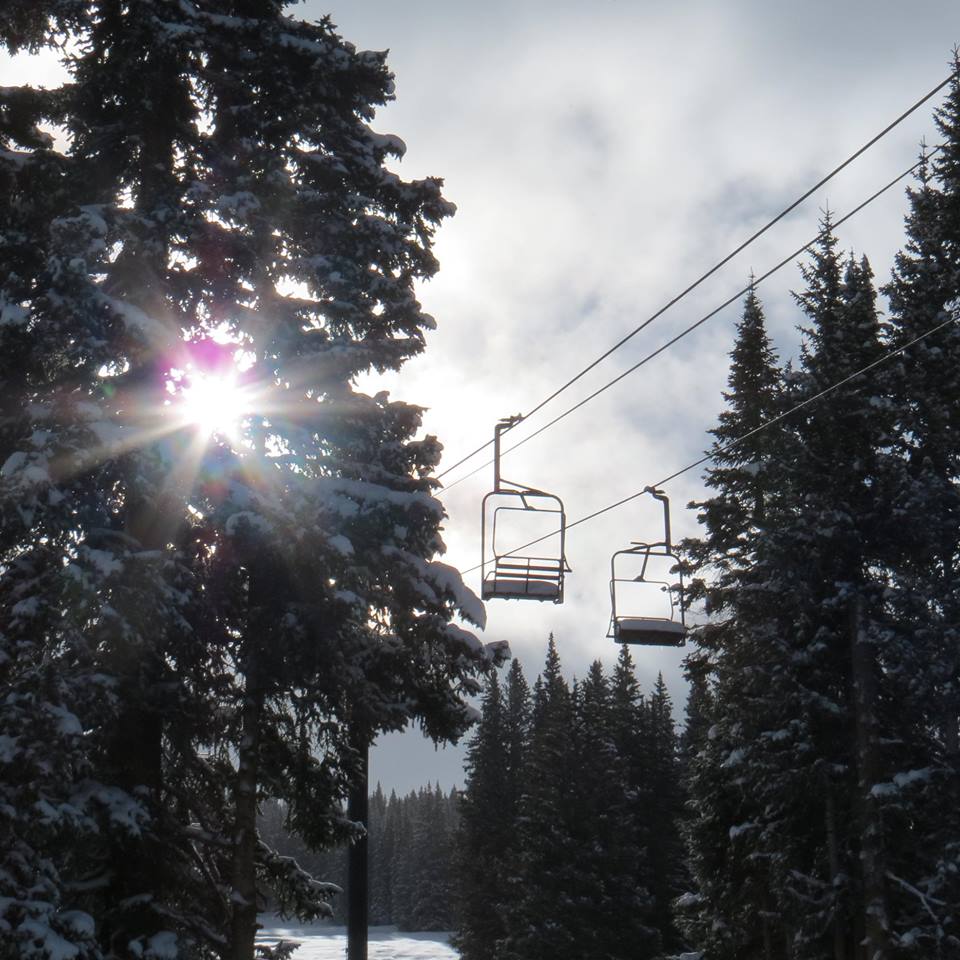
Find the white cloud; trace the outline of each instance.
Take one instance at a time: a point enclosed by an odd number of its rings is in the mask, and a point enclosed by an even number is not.
[[[421,292],[426,307],[440,323],[424,354],[389,382],[398,397],[430,407],[425,428],[441,436],[451,463],[490,437],[497,418],[528,409],[682,289],[946,75],[951,43],[960,37],[960,10],[953,0],[929,0],[908,7],[888,0],[778,4],[749,0],[658,5],[620,0],[584,4],[565,0],[465,4],[428,0],[335,0],[331,7],[311,0],[289,11],[312,19],[330,11],[342,34],[362,48],[390,48],[398,99],[380,114],[372,127],[401,136],[410,149],[395,169],[406,178],[440,174],[459,213],[439,230],[436,248],[442,270]],[[505,460],[504,474],[558,492],[573,520],[661,478],[701,455],[720,407],[737,308],[732,306],[682,343]],[[920,137],[935,141],[930,103],[695,293],[516,432],[521,437],[634,362],[743,286],[749,269],[761,272],[815,235],[821,206],[843,214],[913,161]],[[547,632],[554,630],[566,668],[581,675],[596,655],[612,666],[617,652],[607,638],[609,555],[632,538],[641,537],[645,514],[638,502],[570,532],[568,601],[563,606],[505,601],[490,603],[487,639],[508,639],[532,675],[541,665]],[[881,281],[902,238],[903,190],[899,186],[839,231],[842,245],[868,254]],[[493,479],[489,469],[449,490],[448,561],[465,569],[479,561],[479,503]],[[791,265],[761,288],[770,325],[784,356],[796,353],[799,316],[788,294],[802,282]],[[646,685],[663,668],[675,700],[683,702],[679,652],[647,650],[636,655]],[[682,506],[702,493],[696,471],[669,485],[677,537],[693,532],[695,520]],[[402,788],[440,777],[457,765],[449,750],[434,768],[417,761]]]

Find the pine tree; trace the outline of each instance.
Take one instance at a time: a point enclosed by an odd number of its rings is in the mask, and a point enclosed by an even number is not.
[[[0,312],[0,569],[0,679],[10,694],[0,707],[5,765],[18,773],[0,787],[4,807],[16,813],[2,825],[2,916],[16,941],[59,936],[87,955],[179,943],[183,950],[251,958],[258,896],[266,883],[293,912],[316,916],[330,892],[266,848],[256,836],[257,798],[283,798],[290,827],[318,847],[345,833],[339,802],[355,773],[357,747],[417,716],[435,738],[460,735],[468,722],[462,699],[492,657],[466,632],[448,625],[455,610],[478,622],[483,612],[450,568],[435,562],[442,510],[429,494],[440,447],[432,437],[415,441],[420,409],[354,389],[359,374],[395,369],[423,349],[427,318],[412,287],[437,269],[429,247],[434,227],[452,211],[434,178],[405,183],[383,165],[403,144],[369,129],[375,108],[390,98],[393,84],[381,54],[359,53],[324,20],[314,25],[286,18],[273,0],[16,3],[0,10],[0,37],[11,50],[72,39],[71,84],[58,91],[0,91],[0,180],[3,186]],[[184,416],[183,396],[202,365],[244,380],[249,409],[239,432],[201,430]],[[60,154],[37,124],[58,121],[70,134],[70,148]]]
[[[369,799],[368,849],[369,877],[369,922],[372,926],[388,924],[389,920],[389,856],[385,834],[387,801],[379,781]]]
[[[413,929],[413,912],[416,893],[416,879],[415,820],[412,807],[416,799],[416,794],[412,793],[399,799],[397,810],[397,842],[393,864],[392,881],[392,921],[401,929]]]
[[[690,588],[690,601],[704,600],[707,613],[720,615],[728,608],[743,571],[750,565],[758,531],[763,528],[766,502],[772,489],[771,472],[777,449],[776,432],[758,429],[781,412],[782,378],[767,331],[762,305],[752,286],[745,300],[731,359],[728,390],[722,395],[728,406],[718,416],[718,424],[712,431],[711,466],[706,475],[706,486],[718,492],[708,500],[690,505],[699,510],[698,519],[708,532],[703,539],[689,539],[683,547],[695,573],[709,567],[711,576],[709,588],[704,580],[695,578]],[[712,632],[706,629],[701,640],[707,642]]]
[[[576,794],[570,827],[577,852],[578,885],[568,893],[568,906],[556,920],[570,930],[581,955],[614,958],[651,958],[660,954],[661,936],[648,919],[651,903],[641,878],[655,879],[656,866],[649,861],[653,830],[647,833],[648,846],[644,849],[631,840],[637,838],[636,823],[639,818],[647,824],[650,812],[631,790],[623,759],[617,749],[611,692],[599,661],[595,661],[578,689],[573,737],[576,761]]]
[[[398,900],[396,891],[400,871],[401,843],[401,803],[392,789],[386,808],[382,838],[383,848],[379,858],[385,875],[384,879],[386,890],[384,897],[385,903],[385,922],[389,924],[397,924]]]
[[[520,805],[519,836],[520,854],[519,871],[524,880],[518,901],[511,904],[507,914],[507,935],[497,955],[505,960],[564,960],[582,956],[575,934],[561,919],[579,892],[580,884],[577,861],[577,849],[572,830],[578,784],[570,772],[575,769],[572,749],[573,703],[570,689],[563,677],[553,635],[549,639],[544,671],[534,684],[529,743],[525,753],[524,786]]]
[[[763,665],[777,660],[780,638],[763,592],[744,593],[744,587],[764,580],[756,568],[781,482],[780,458],[782,442],[770,429],[749,435],[782,410],[783,385],[758,298],[751,290],[738,325],[725,401],[711,452],[717,465],[708,471],[706,481],[717,493],[699,506],[704,537],[684,543],[695,570],[710,575],[692,584],[691,598],[702,597],[712,620],[698,631],[696,648],[687,659],[687,673],[716,688],[715,714],[696,755],[688,760],[686,775],[692,813],[683,825],[695,891],[681,900],[680,923],[687,937],[711,958],[772,957],[775,914],[770,905],[772,866],[764,860],[750,860],[743,846],[758,822],[757,803],[739,783],[737,766],[762,729],[769,691]],[[726,447],[742,436],[747,440]]]
[[[789,404],[842,384],[794,419],[783,433],[780,471],[755,545],[753,565],[740,573],[728,627],[715,657],[714,722],[691,764],[690,782],[695,815],[687,825],[699,895],[689,899],[685,925],[698,945],[714,956],[774,956],[783,941],[795,957],[920,955],[933,945],[946,956],[952,947],[949,925],[931,909],[921,921],[916,910],[934,876],[946,875],[924,838],[936,832],[930,820],[936,754],[922,692],[928,689],[922,652],[929,647],[906,613],[912,604],[898,572],[911,538],[902,532],[906,457],[898,456],[890,383],[875,370],[847,379],[879,358],[884,350],[869,264],[863,259],[841,258],[827,219],[797,300],[809,318],[800,370],[790,378]]]
[[[691,790],[697,814],[687,827],[701,897],[685,923],[698,944],[721,956],[770,956],[784,937],[795,944],[800,956],[831,948],[837,957],[849,950],[862,897],[849,886],[863,880],[849,858],[869,829],[858,830],[851,803],[862,758],[854,754],[856,720],[872,731],[862,744],[876,743],[869,709],[854,710],[852,660],[868,648],[851,637],[853,613],[870,593],[862,575],[879,549],[877,490],[883,488],[876,454],[885,434],[884,420],[861,383],[836,393],[780,433],[777,458],[768,467],[762,526],[745,522],[752,562],[735,571],[729,619],[716,635],[722,641],[710,663],[716,674],[715,720],[710,738],[691,767]],[[797,299],[811,320],[800,372],[791,378],[788,403],[814,396],[879,356],[878,324],[868,265],[850,260],[844,273],[828,219],[808,266],[802,269],[807,288]],[[873,678],[868,666],[857,677]]]
[[[501,918],[502,932],[493,955],[499,957],[508,943],[511,921],[526,889],[526,878],[523,871],[521,841],[521,819],[530,745],[531,701],[530,688],[524,676],[519,659],[513,659],[508,673],[504,703],[504,753],[502,758],[504,770],[503,793],[496,805],[496,819],[504,825],[504,845],[500,852],[499,865],[503,885],[496,907]]]
[[[900,528],[895,616],[912,628],[900,660],[909,666],[911,680],[903,691],[917,722],[932,734],[931,742],[904,760],[892,781],[901,816],[896,822],[909,838],[916,859],[909,872],[891,871],[896,878],[890,889],[892,921],[896,928],[912,931],[912,949],[918,955],[950,956],[960,948],[951,904],[960,899],[960,846],[957,842],[960,799],[960,640],[957,633],[960,599],[956,572],[960,551],[960,448],[957,443],[958,425],[960,338],[956,322],[960,292],[960,76],[960,60],[955,50],[952,65],[954,72],[945,101],[934,114],[940,137],[938,149],[925,156],[914,188],[908,189],[907,243],[895,260],[891,282],[883,289],[890,302],[892,344],[903,347],[947,321],[949,325],[906,349],[886,377],[897,411],[896,442],[906,473],[894,498],[893,511]]]
[[[609,719],[610,733],[615,748],[618,787],[626,804],[616,843],[622,857],[632,860],[632,888],[635,901],[631,910],[631,922],[643,925],[645,931],[635,933],[638,946],[655,952],[655,945],[663,942],[657,924],[663,913],[662,905],[655,902],[653,888],[656,880],[650,855],[653,829],[650,814],[656,802],[656,783],[651,771],[649,714],[635,674],[635,667],[628,645],[621,645],[616,666],[610,682]]]
[[[686,882],[683,866],[683,846],[680,834],[680,822],[684,800],[678,744],[672,713],[672,702],[662,675],[658,674],[655,686],[646,704],[647,721],[644,725],[644,746],[646,758],[648,805],[642,812],[648,839],[646,855],[654,906],[653,923],[659,934],[665,950],[679,949],[682,945],[673,920],[673,901],[685,890]]]
[[[460,924],[455,944],[465,960],[485,960],[493,955],[497,942],[505,936],[501,907],[505,898],[502,858],[512,842],[514,826],[508,812],[501,814],[500,809],[507,791],[507,767],[505,761],[506,736],[503,699],[497,674],[491,674],[485,694],[480,718],[469,746],[464,764],[466,784],[460,803],[460,825],[457,840],[458,897]]]

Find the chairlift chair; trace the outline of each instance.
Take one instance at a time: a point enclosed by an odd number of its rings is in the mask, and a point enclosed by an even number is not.
[[[664,511],[664,540],[651,543],[633,541],[629,547],[614,553],[611,560],[611,619],[608,637],[620,643],[640,645],[681,647],[685,645],[686,631],[684,612],[683,580],[681,571],[676,584],[664,579],[660,573],[648,574],[648,568],[651,558],[658,558],[656,566],[663,570],[664,559],[679,564],[679,558],[673,551],[670,532],[669,500],[661,491],[647,488],[654,498],[662,502]],[[662,610],[650,609],[645,604],[637,605],[624,603],[627,584],[648,584],[666,594],[667,601]],[[631,576],[625,575],[624,570],[628,565]],[[639,565],[639,574],[633,574]],[[656,615],[663,611],[669,615]]]
[[[495,488],[482,499],[481,599],[513,599],[563,602],[564,574],[570,571],[565,558],[565,515],[563,503],[558,496],[502,479],[500,475],[500,434],[520,421],[518,416],[498,422],[495,429],[494,448]],[[545,549],[542,542],[554,540],[558,548],[554,551]],[[546,519],[551,532],[544,536],[538,536]]]

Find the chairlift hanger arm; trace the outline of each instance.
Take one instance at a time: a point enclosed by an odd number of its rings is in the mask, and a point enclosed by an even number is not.
[[[652,494],[653,498],[659,501],[663,504],[664,527],[664,544],[668,554],[672,554],[670,511],[669,498],[662,490],[652,486],[647,486],[643,492]]]
[[[502,482],[509,483],[513,486],[521,486],[508,481],[502,481],[500,473],[501,441],[501,434],[511,429],[524,419],[522,414],[518,414],[500,420],[495,426],[494,443],[494,491],[497,492],[501,489]]]

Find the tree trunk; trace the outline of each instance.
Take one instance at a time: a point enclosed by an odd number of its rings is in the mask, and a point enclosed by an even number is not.
[[[865,960],[886,960],[889,956],[885,881],[882,848],[882,830],[877,802],[872,792],[873,788],[880,780],[880,761],[877,742],[876,704],[877,696],[876,656],[872,642],[867,639],[864,629],[862,596],[858,591],[850,609],[850,641],[857,751],[859,831],[860,837],[860,869],[863,929],[864,933],[861,957]]]
[[[367,960],[368,914],[369,907],[368,876],[368,840],[366,835],[351,845],[348,856],[348,939],[347,960]],[[352,821],[361,823],[369,829],[368,778],[368,749],[366,743],[356,742],[356,748],[361,754],[359,775],[352,786],[348,800],[348,818]]]
[[[230,943],[225,960],[253,960],[255,935],[258,928],[257,917],[256,855],[257,849],[257,790],[259,775],[260,732],[263,697],[258,685],[256,665],[251,657],[246,670],[246,689],[242,709],[242,727],[238,751],[238,764],[234,787],[234,802],[233,867],[231,903],[232,909]]]
[[[828,781],[825,785],[825,821],[828,851],[831,885],[835,884],[837,879],[843,871],[839,850],[837,835],[837,824],[836,807],[833,784]],[[847,960],[847,948],[848,936],[837,904],[832,924],[833,942],[832,950],[834,960]]]

